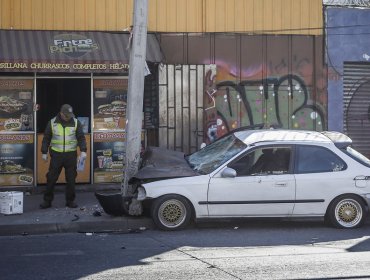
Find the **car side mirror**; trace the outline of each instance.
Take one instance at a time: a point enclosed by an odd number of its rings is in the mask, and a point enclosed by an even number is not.
[[[221,176],[221,177],[226,178],[235,178],[237,174],[235,170],[231,168],[227,167],[222,171]]]

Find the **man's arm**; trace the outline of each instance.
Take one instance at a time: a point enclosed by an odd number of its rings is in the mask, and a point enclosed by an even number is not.
[[[78,119],[77,121],[76,138],[77,138],[78,144],[79,147],[81,152],[87,152],[86,138],[85,137],[83,130],[82,125]]]
[[[46,127],[43,138],[42,142],[41,151],[42,154],[47,154],[50,144],[52,136],[51,123],[50,121],[49,121]]]

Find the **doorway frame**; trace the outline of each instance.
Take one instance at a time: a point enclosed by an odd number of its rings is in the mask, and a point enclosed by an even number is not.
[[[89,73],[89,75],[73,76],[58,75],[54,76],[44,75],[40,75],[40,73],[34,73],[34,103],[37,107],[39,105],[36,103],[37,97],[37,80],[42,79],[90,79],[90,114],[89,119],[90,123],[89,123],[91,130],[90,135],[90,146],[92,151],[93,147],[93,141],[92,137],[93,131],[93,125],[92,127],[93,122],[92,118],[93,114],[93,77],[93,73]],[[36,127],[37,121],[37,111],[34,107],[34,126],[35,124],[34,135],[35,140],[34,147],[34,162],[36,168],[38,166],[37,157],[37,131]],[[38,182],[37,171],[35,167],[34,174],[34,187],[38,187]],[[93,178],[92,174],[93,168],[91,163],[90,166],[90,184],[93,184]],[[92,162],[92,158],[90,158],[90,163]]]

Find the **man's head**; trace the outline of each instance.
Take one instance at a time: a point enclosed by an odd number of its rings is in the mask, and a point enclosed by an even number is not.
[[[63,120],[67,121],[74,117],[73,110],[73,109],[70,104],[65,104],[61,106],[60,114]]]

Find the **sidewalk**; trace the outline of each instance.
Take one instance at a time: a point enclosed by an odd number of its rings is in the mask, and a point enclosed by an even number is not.
[[[0,235],[19,235],[60,233],[75,232],[85,233],[102,232],[132,232],[154,228],[152,221],[149,217],[138,217],[122,216],[116,217],[106,214],[97,200],[93,191],[81,192],[76,192],[76,202],[79,207],[75,209],[65,207],[65,201],[64,192],[56,192],[52,207],[47,209],[40,209],[39,206],[43,198],[42,194],[30,194],[25,192],[23,198],[24,205],[23,214],[5,215],[0,213]]]

